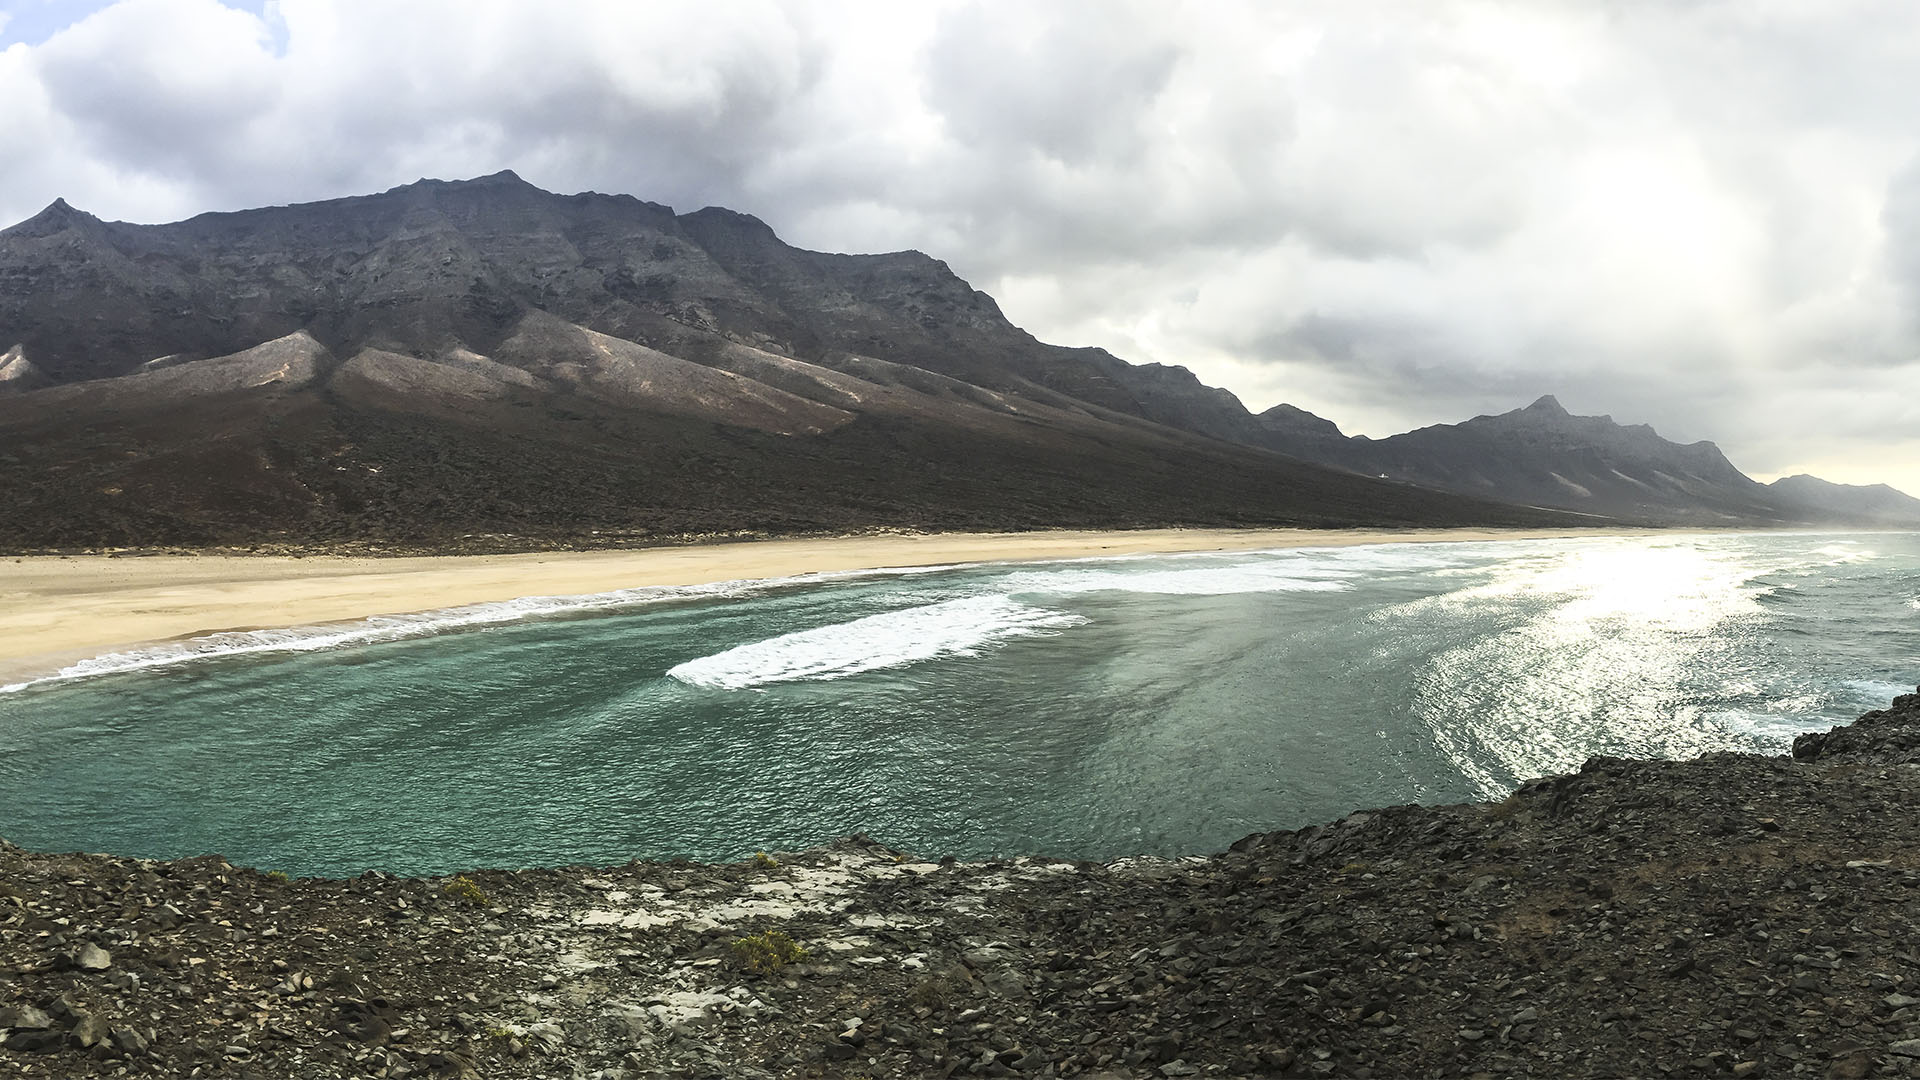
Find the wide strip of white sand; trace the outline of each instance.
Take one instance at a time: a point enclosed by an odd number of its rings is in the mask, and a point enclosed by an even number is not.
[[[80,660],[146,644],[226,631],[314,625],[538,596],[586,595],[647,586],[697,585],[828,572],[1004,561],[1033,561],[1133,554],[1276,549],[1406,542],[1505,540],[1601,535],[1590,530],[1166,530],[883,535],[754,541],[624,550],[382,558],[201,555],[105,556],[37,556],[0,559],[0,685],[45,675]]]

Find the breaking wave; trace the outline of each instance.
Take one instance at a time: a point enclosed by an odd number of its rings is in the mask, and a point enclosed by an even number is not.
[[[1839,706],[1850,711],[1857,708],[1871,710],[1888,708],[1896,697],[1913,692],[1913,687],[1910,683],[1863,679],[1841,680],[1836,687]]]
[[[754,642],[680,664],[667,671],[667,676],[691,685],[716,689],[747,689],[774,682],[836,679],[868,671],[897,667],[936,657],[975,655],[982,647],[1010,639],[1044,634],[1087,622],[1083,616],[1033,607],[998,594],[963,598],[890,612]]]

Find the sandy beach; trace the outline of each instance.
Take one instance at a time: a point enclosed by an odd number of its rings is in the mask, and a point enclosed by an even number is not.
[[[1585,530],[1169,530],[897,535],[758,541],[628,550],[386,558],[197,555],[21,557],[0,560],[0,685],[52,673],[76,661],[145,644],[226,631],[321,624],[537,596],[579,595],[646,586],[705,584],[826,572],[981,562],[1047,560],[1119,555],[1596,535]]]

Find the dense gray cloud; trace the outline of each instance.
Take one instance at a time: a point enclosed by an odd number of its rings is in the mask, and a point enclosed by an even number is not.
[[[224,6],[214,0],[124,0],[57,28],[41,0],[0,0],[19,40],[0,53],[1,219],[19,220],[58,195],[104,216],[141,220],[379,190],[423,176],[464,177],[510,167],[547,189],[623,191],[686,209],[717,203],[761,215],[793,243],[835,250],[925,249],[945,259],[1041,338],[1186,366],[1259,408],[1285,400],[1372,435],[1509,408],[1551,391],[1572,409],[1651,423],[1678,440],[1712,438],[1756,475],[1809,469],[1842,481],[1890,480],[1920,493],[1920,148],[1909,104],[1920,90],[1920,13],[1898,0],[1703,0],[1693,3],[1433,0],[1266,3],[742,3],[299,0]]]

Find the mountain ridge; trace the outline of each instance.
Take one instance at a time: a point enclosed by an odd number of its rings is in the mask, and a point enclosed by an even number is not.
[[[1587,416],[1570,412],[1550,393],[1521,408],[1449,424],[1436,424],[1380,439],[1343,435],[1332,422],[1287,405],[1264,412],[1262,445],[1291,456],[1359,473],[1457,493],[1500,497],[1516,502],[1669,525],[1761,524],[1766,525],[1829,524],[1872,526],[1920,525],[1920,500],[1880,499],[1848,493],[1843,485],[1784,487],[1764,485],[1740,472],[1714,442],[1672,443],[1647,424],[1621,425],[1607,415]]]
[[[1005,319],[996,302],[954,275],[945,263],[915,250],[856,256],[809,252],[786,245],[759,218],[714,206],[684,214],[625,195],[553,195],[506,171],[466,181],[419,180],[381,193],[286,206],[212,212],[163,226],[106,222],[64,203],[0,234],[38,240],[74,231],[104,265],[80,282],[65,282],[0,245],[0,328],[23,324],[48,330],[22,342],[55,382],[121,374],[164,352],[225,355],[304,327],[339,354],[365,346],[435,352],[456,343],[485,345],[533,306],[593,329],[638,341],[675,333],[662,319],[701,332],[746,333],[769,339],[750,343],[832,366],[834,353],[869,354],[1014,392],[1058,393],[1188,429],[1245,434],[1255,426],[1239,402],[1181,369],[1140,370],[1102,351],[1045,345]],[[235,249],[217,289],[197,289],[181,267],[184,247],[222,243]],[[364,322],[327,312],[410,307],[409,330],[376,339]],[[324,267],[298,246],[328,229],[353,244],[363,266],[340,267],[335,243]],[[260,235],[278,228],[289,256],[261,274]],[[615,245],[581,248],[581,234],[611,221],[621,225]],[[110,330],[60,316],[60,310],[102,306]],[[831,330],[797,310],[824,302],[842,321]],[[487,218],[518,226],[519,242],[499,251],[503,230],[485,231]]]
[[[421,181],[372,196],[201,215],[159,227],[105,222],[63,204],[0,234],[0,335],[53,386],[0,397],[0,496],[15,511],[0,521],[0,547],[33,548],[142,544],[401,544],[419,547],[601,545],[710,534],[1153,525],[1566,525],[1569,518],[1358,478],[1201,433],[1255,426],[1236,398],[1175,367],[1135,368],[1102,351],[1046,345],[1006,320],[997,303],[923,252],[844,256],[789,247],[756,217],[714,208],[684,214],[628,196],[549,194],[507,173],[470,181]],[[261,353],[299,347],[301,368],[273,380],[254,367]]]
[[[585,490],[627,506],[613,530],[838,529],[864,525],[1282,523],[1566,523],[1529,505],[1570,510],[1586,521],[1788,523],[1831,503],[1858,517],[1860,498],[1767,495],[1708,443],[1678,448],[1646,428],[1572,416],[1549,394],[1523,410],[1371,441],[1288,405],[1252,415],[1236,396],[1175,365],[1130,364],[1101,349],[1048,345],[1009,321],[997,303],[928,253],[831,254],[792,247],[755,216],[716,206],[685,213],[629,195],[548,193],[508,170],[468,180],[423,179],[373,195],[206,214],[159,226],[104,221],[61,200],[0,235],[0,434],[27,449],[0,460],[0,487],[39,492],[35,506],[97,499],[70,483],[59,497],[44,469],[124,470],[73,434],[37,423],[32,406],[61,401],[59,412],[130,461],[167,460],[189,473],[207,463],[169,419],[141,409],[139,386],[206,394],[183,409],[226,433],[274,507],[303,503],[343,535],[375,504],[398,529],[509,531],[554,531],[567,514],[527,477],[501,480],[511,499],[457,472],[455,445],[513,474],[522,464],[481,444],[530,439],[558,476],[599,472]],[[84,509],[69,538],[126,538],[170,513],[108,477],[113,502]],[[310,380],[261,388],[214,375],[252,369],[228,361],[300,334],[312,343]],[[1638,442],[1645,466],[1624,490],[1593,460]],[[357,431],[442,465],[336,461],[367,450]],[[768,488],[795,455],[824,469],[820,477]],[[211,512],[184,476],[146,488]],[[226,506],[222,524],[176,522],[188,536],[227,536],[237,507]],[[406,495],[384,481],[347,482],[362,469],[422,486]],[[1545,470],[1507,464],[1544,449],[1557,456]],[[501,510],[492,518],[446,498],[455,491]],[[268,528],[292,536],[320,527],[307,520]],[[802,491],[829,508],[817,515],[799,501]],[[783,442],[747,447],[739,432]]]
[[[1920,500],[1885,484],[1859,485],[1840,484],[1802,473],[1776,479],[1766,486],[1786,505],[1805,508],[1807,512],[1827,515],[1846,514],[1862,520],[1893,524],[1920,524]]]

